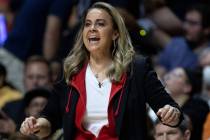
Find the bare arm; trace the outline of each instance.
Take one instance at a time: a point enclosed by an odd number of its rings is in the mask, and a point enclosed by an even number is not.
[[[24,122],[21,125],[20,132],[25,135],[28,135],[33,134],[39,137],[39,138],[43,138],[48,136],[50,134],[51,130],[51,125],[49,121],[47,119],[43,118],[39,118],[37,119],[33,117],[29,117],[27,118],[26,118]]]
[[[43,48],[43,53],[45,58],[49,60],[51,60],[56,56],[56,52],[57,52],[59,45],[59,41],[61,28],[62,24],[61,26],[61,21],[59,17],[53,15],[49,15],[47,19],[47,23],[44,37]]]
[[[159,9],[152,13],[151,18],[158,27],[163,30],[166,31],[166,32],[174,35],[179,34],[182,32],[182,22],[169,8],[165,6],[166,7],[163,7]]]

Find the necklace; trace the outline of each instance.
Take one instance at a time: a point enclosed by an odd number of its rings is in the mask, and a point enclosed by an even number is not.
[[[99,89],[100,88],[101,88],[103,84],[104,83],[98,82]]]
[[[98,80],[98,84],[99,88],[101,88],[103,84],[103,83],[99,81],[99,74],[97,74],[99,73],[95,74],[96,79]]]

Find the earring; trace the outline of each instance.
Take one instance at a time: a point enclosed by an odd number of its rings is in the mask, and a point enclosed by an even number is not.
[[[112,52],[112,56],[114,56],[117,46],[116,45],[116,40],[113,40],[113,43],[114,47]]]

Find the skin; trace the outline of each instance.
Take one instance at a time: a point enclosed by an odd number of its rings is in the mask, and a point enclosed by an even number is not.
[[[160,123],[156,125],[155,128],[155,140],[189,140],[190,138],[190,131],[188,130],[186,130],[184,134],[181,132],[179,128],[175,128],[164,125]]]
[[[188,100],[190,95],[189,95],[192,89],[192,87],[187,81],[187,77],[185,71],[181,68],[176,68],[174,69],[165,75],[164,80],[166,89],[170,94],[175,101],[181,106]]]
[[[167,90],[173,95],[171,96],[176,96],[180,95],[185,94],[190,91],[188,90],[187,90],[189,86],[186,81],[187,81],[187,78],[185,73],[183,69],[181,68],[176,68],[174,69],[167,74],[166,75],[164,78],[164,79],[166,86]]]
[[[26,114],[29,116],[33,116],[37,117],[39,116],[41,112],[44,108],[47,103],[47,99],[44,97],[40,97],[42,96],[38,97],[40,96],[36,97],[33,99],[31,101],[29,105],[26,109]]]
[[[106,74],[107,66],[108,66],[112,63],[111,56],[111,47],[114,40],[117,39],[118,35],[118,31],[113,28],[113,23],[110,15],[105,11],[101,9],[93,9],[88,12],[88,13],[85,20],[85,23],[83,31],[83,38],[84,44],[86,48],[89,52],[90,54],[90,58],[89,63],[94,74],[99,74],[99,79],[97,79],[101,82],[106,78]],[[91,38],[97,37],[98,41],[90,41],[90,37]]]
[[[87,14],[83,31],[83,41],[86,48],[89,51],[90,55],[89,62],[91,69],[92,70],[94,74],[99,74],[99,76],[98,80],[101,81],[107,78],[105,71],[107,70],[107,66],[108,66],[112,63],[111,56],[111,48],[113,41],[119,37],[118,31],[113,28],[113,24],[111,16],[105,11],[102,9],[97,9],[95,8],[90,10]],[[50,125],[49,121],[44,118],[35,119],[34,117],[28,117],[30,118],[26,118],[22,125],[20,129],[21,133],[26,134],[24,135],[35,134],[40,137],[43,137],[48,135],[50,131]],[[171,125],[175,125],[178,123],[179,119],[180,112],[175,108],[169,105],[167,105],[157,111],[157,115],[161,117],[162,122]],[[93,40],[89,39],[91,38],[96,38]],[[39,133],[34,133],[37,132]]]
[[[183,27],[185,31],[185,35],[187,39],[193,42],[199,42],[203,36],[204,35],[204,31],[202,27],[202,18],[200,14],[198,13],[200,12],[194,11],[188,11],[190,12],[186,13],[185,20]]]
[[[37,87],[44,86],[49,86],[50,84],[49,68],[46,64],[39,62],[34,62],[29,64],[28,64],[25,69],[25,72],[24,83],[26,91],[32,90],[33,89]]]

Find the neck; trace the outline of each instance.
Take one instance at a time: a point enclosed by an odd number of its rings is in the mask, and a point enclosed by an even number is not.
[[[112,61],[111,56],[109,57],[110,56],[105,57],[101,56],[90,55],[90,60],[89,61],[91,68],[92,68],[97,71],[97,70],[100,71],[103,69],[106,69],[108,65],[109,66],[110,65]]]
[[[91,68],[91,69],[95,75],[96,77],[97,75],[98,80],[101,81],[107,77],[106,73],[112,62],[112,61],[111,57],[102,57],[90,56],[89,64]]]
[[[189,95],[187,95],[184,93],[182,94],[176,94],[178,95],[171,94],[172,98],[180,105],[178,106],[183,106],[185,102],[189,99]]]

